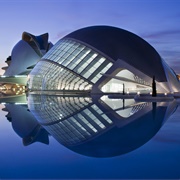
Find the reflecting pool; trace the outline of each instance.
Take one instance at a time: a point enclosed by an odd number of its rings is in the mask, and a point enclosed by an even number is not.
[[[30,93],[27,98],[27,103],[17,104],[13,103],[1,104],[1,109],[0,144],[1,150],[0,179],[62,179],[101,179],[159,179],[176,179],[180,178],[180,122],[179,118],[180,114],[179,104],[178,100],[174,100],[161,102],[152,102],[148,101],[144,102],[136,101],[133,99],[116,99],[106,96],[88,96],[54,95],[36,94]]]

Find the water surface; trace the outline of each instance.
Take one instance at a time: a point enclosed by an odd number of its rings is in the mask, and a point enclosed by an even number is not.
[[[104,97],[100,99],[94,98],[67,98],[48,96],[30,96],[28,99],[28,106],[11,104],[1,105],[1,109],[7,107],[6,111],[1,111],[0,140],[1,153],[0,178],[5,179],[16,179],[20,178],[26,179],[30,178],[35,179],[49,179],[53,178],[60,179],[119,179],[123,178],[134,179],[155,179],[159,178],[164,179],[176,179],[180,178],[180,122],[179,118],[180,114],[180,110],[176,101],[151,103],[151,102],[138,103],[131,100],[124,101],[120,100],[113,101]],[[80,138],[64,135],[67,130],[72,124],[68,125],[73,119],[76,120],[83,116],[90,122],[96,118],[98,119],[94,125],[96,130],[89,131],[89,135],[84,135],[84,138]],[[66,123],[67,128],[62,131],[62,126],[61,119]],[[93,112],[93,107],[96,113],[94,116],[89,112]],[[62,116],[57,120],[57,114]],[[11,114],[7,115],[7,108]],[[89,113],[89,118],[85,116]],[[99,121],[104,123],[101,125]]]

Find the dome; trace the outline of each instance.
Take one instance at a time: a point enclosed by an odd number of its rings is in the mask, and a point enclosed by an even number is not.
[[[22,37],[22,39],[13,47],[11,55],[6,61],[6,62],[8,65],[8,67],[5,67],[3,68],[5,71],[4,75],[8,76],[21,75],[28,75],[30,72],[31,71],[27,68],[36,64],[38,60],[40,60],[43,55],[52,47],[52,43],[48,42],[48,33],[43,34],[38,36],[35,36],[29,33],[25,32],[23,32]]]
[[[156,81],[157,92],[161,93],[178,92],[180,88],[179,82],[175,73],[165,62],[151,45],[140,37],[130,32],[119,28],[108,26],[91,26],[93,27],[88,27],[77,30],[69,34],[58,41],[51,50],[46,53],[37,64],[30,74],[29,88],[32,90],[61,90],[94,92],[92,93],[103,92],[109,93],[116,92],[123,92],[123,86],[125,86],[125,91],[133,93],[144,93],[149,94],[152,90],[152,82],[153,76]]]
[[[38,55],[30,45],[23,40],[20,40],[14,47],[11,54],[11,62],[4,74],[4,75],[9,76],[17,75],[22,74],[26,74],[30,72],[28,70],[27,72],[27,67],[28,67],[37,63],[37,61],[42,57]]]
[[[144,102],[138,103],[132,99],[130,101],[126,99],[124,102],[120,99],[117,101],[107,99],[114,104],[110,106],[104,98],[93,97],[93,98],[88,97],[64,95],[62,96],[56,95],[56,96],[40,94],[30,94],[28,97],[28,107],[41,126],[45,129],[61,144],[73,151],[83,155],[95,157],[112,157],[127,153],[136,149],[144,144],[152,138],[159,130],[164,123],[176,109],[177,105],[176,101],[166,102]]]
[[[91,27],[87,27],[73,32],[66,36],[65,38],[72,38],[83,42],[95,48],[111,58],[115,61],[118,59],[121,59],[125,61],[143,72],[147,74],[151,77],[156,76],[157,81],[166,81],[166,78],[164,70],[162,64],[160,55],[157,52],[151,45],[144,40],[138,36],[132,33],[122,29],[114,27],[106,26],[93,26]],[[152,69],[150,68],[148,67],[152,67]]]

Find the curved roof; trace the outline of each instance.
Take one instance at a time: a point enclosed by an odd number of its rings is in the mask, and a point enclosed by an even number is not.
[[[6,67],[2,68],[6,70],[4,74],[10,76],[22,74],[29,74],[29,68],[28,70],[26,69],[36,64],[39,59],[54,45],[50,42],[48,42],[48,33],[43,34],[38,36],[35,36],[29,33],[25,32],[23,32],[22,36],[22,40],[21,40],[14,46],[11,54],[11,58],[9,58],[5,61],[8,63],[8,67]]]
[[[37,54],[41,56],[42,54],[40,50],[47,50],[48,44],[48,33],[43,34],[38,36],[35,36],[27,32],[23,32],[22,36],[22,40],[26,41],[36,52]]]
[[[146,113],[132,122],[120,128],[116,127],[116,126],[111,129],[110,129],[103,134],[82,144],[75,146],[70,147],[66,146],[68,148],[75,152],[76,152],[83,155],[94,157],[109,157],[118,156],[129,152],[134,150],[138,148],[150,140],[158,131],[162,125],[162,124],[164,120],[167,107],[158,107],[155,114],[153,114],[153,110]]]
[[[20,40],[14,47],[12,51],[11,57],[12,57],[11,63],[7,70],[5,71],[4,75],[9,76],[17,75],[20,74],[25,73],[23,74],[29,73],[29,69],[27,72],[27,67],[31,66],[37,63],[37,62],[40,58],[40,57],[34,50],[30,45],[23,40]]]
[[[142,72],[146,74],[151,77],[155,76],[157,81],[167,81],[164,70],[162,64],[161,60],[162,61],[160,56],[154,48],[144,40],[138,36],[132,33],[122,29],[114,27],[106,26],[91,26],[93,27],[89,27],[78,30],[71,33],[64,37],[65,38],[72,38],[80,41],[86,43],[102,52],[114,60],[121,59],[125,61],[129,64],[140,70]]]

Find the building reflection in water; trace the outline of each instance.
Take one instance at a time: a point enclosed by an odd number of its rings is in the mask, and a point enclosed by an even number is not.
[[[177,106],[176,101],[164,102],[135,102],[134,99],[128,99],[124,100],[120,99],[111,99],[105,96],[101,97],[82,97],[74,96],[36,95],[28,95],[28,105],[30,110],[40,125],[60,143],[73,151],[87,156],[98,157],[112,157],[127,153],[141,146],[153,137],[172,113],[176,110]]]
[[[24,145],[26,146],[31,144],[35,142],[41,142],[47,144],[49,144],[49,139],[47,131],[40,125],[34,117],[33,115],[28,109],[27,105],[8,104],[5,104],[5,108],[1,109],[4,111],[8,112],[8,114],[6,116],[7,120],[11,122],[13,129],[22,139]]]

